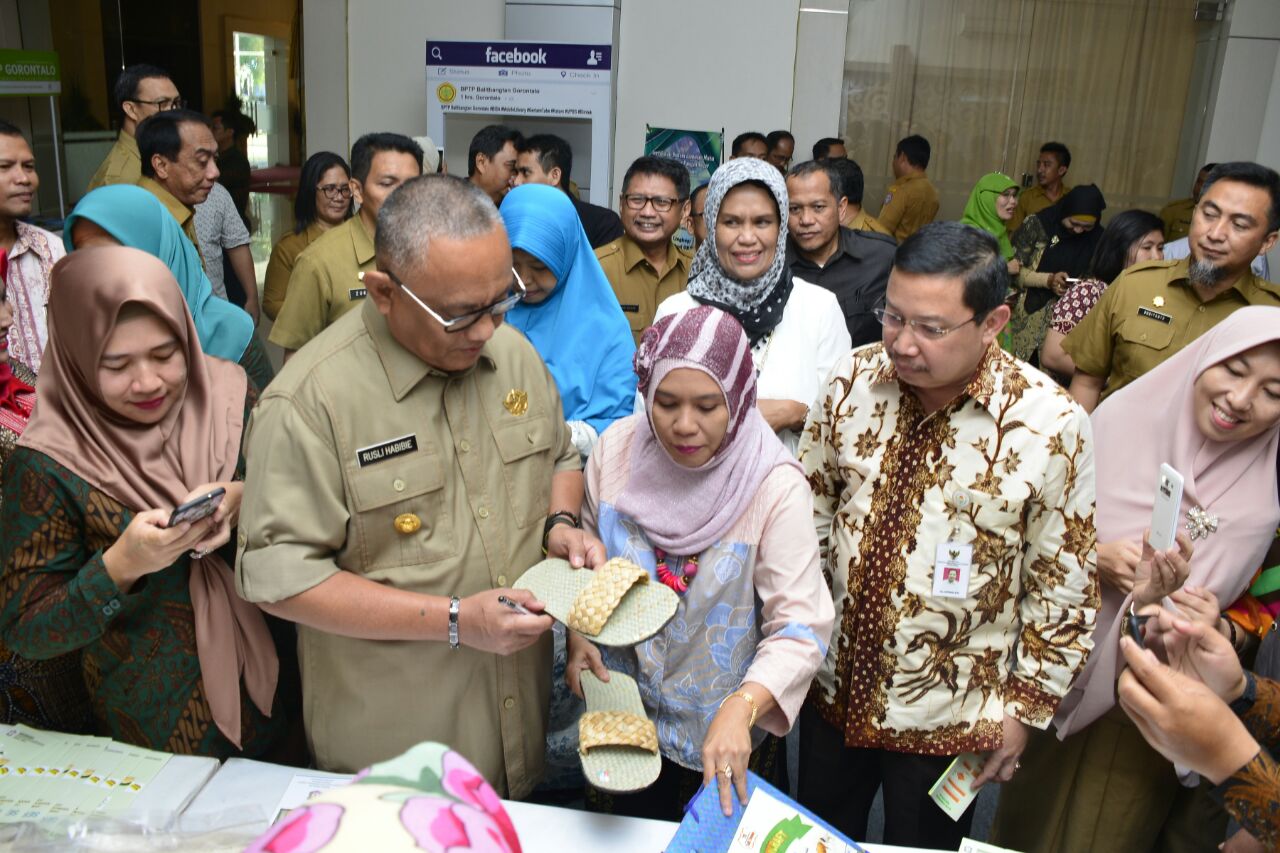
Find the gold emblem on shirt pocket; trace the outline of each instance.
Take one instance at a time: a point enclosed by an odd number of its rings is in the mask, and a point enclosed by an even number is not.
[[[348,470],[348,480],[354,506],[352,525],[357,531],[362,570],[367,571],[391,567],[422,564],[447,558],[456,554],[456,543],[445,498],[443,466],[438,454],[432,451],[420,451],[412,457],[394,460],[387,465]],[[410,531],[411,519],[417,523],[417,527]]]
[[[511,389],[507,394],[503,403],[505,409],[511,414],[515,416],[522,416],[526,414],[528,410],[528,395],[526,391],[518,389]]]
[[[517,422],[510,422],[496,426],[493,433],[503,464],[503,472],[518,527],[523,528],[542,521],[546,516],[550,498],[551,478],[554,471],[555,459],[551,453],[554,433],[550,419],[544,415]]]

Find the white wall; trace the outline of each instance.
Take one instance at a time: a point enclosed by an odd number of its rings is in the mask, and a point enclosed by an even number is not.
[[[303,54],[303,92],[305,123],[305,157],[326,150],[341,154],[345,160],[349,158],[350,144],[348,137],[348,93],[347,76],[348,60],[346,3],[342,0],[303,0],[302,28]]]
[[[790,127],[796,141],[793,163],[810,159],[813,143],[824,137],[842,137],[841,115],[849,8],[849,0],[807,0],[800,9],[796,44],[804,46],[797,52],[794,71],[795,82]]]
[[[646,125],[693,130],[724,130],[726,154],[733,137],[746,130],[770,131],[791,126],[798,0],[622,0],[619,45],[615,60],[618,76],[614,154],[614,197],[620,192],[626,167],[643,152]]]

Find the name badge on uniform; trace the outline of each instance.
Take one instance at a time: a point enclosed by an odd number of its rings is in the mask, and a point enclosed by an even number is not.
[[[1138,307],[1138,315],[1147,318],[1155,320],[1165,324],[1172,323],[1172,316],[1143,306]]]
[[[969,580],[972,564],[972,545],[958,542],[948,541],[937,545],[932,590],[934,596],[958,598],[968,597]]]
[[[351,288],[349,291],[349,299],[353,301],[359,299],[364,299],[367,295],[367,288],[360,287],[358,288]]]
[[[359,467],[363,467],[417,451],[418,447],[416,434],[410,434],[355,450]]]
[[[622,311],[626,313],[639,313],[639,304],[621,304],[620,306]]]

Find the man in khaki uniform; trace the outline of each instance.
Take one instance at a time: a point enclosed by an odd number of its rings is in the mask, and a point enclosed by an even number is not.
[[[1041,147],[1036,164],[1036,173],[1037,183],[1019,194],[1017,206],[1011,219],[1006,225],[1009,235],[1016,231],[1026,217],[1039,212],[1058,202],[1071,188],[1063,182],[1071,162],[1071,156],[1068,148],[1064,144],[1057,142],[1048,142]]]
[[[1172,242],[1188,235],[1197,199],[1199,198],[1209,174],[1217,164],[1210,163],[1203,166],[1199,172],[1193,185],[1193,192],[1191,197],[1173,201],[1160,210],[1159,216],[1164,224],[1164,236],[1166,242]]]
[[[86,192],[107,185],[136,183],[141,176],[141,158],[135,137],[138,125],[146,118],[159,112],[183,108],[184,102],[167,72],[153,65],[137,64],[124,69],[117,78],[113,92],[117,108],[121,114],[121,130],[114,145],[89,182]]]
[[[260,400],[247,431],[247,475],[238,543],[237,582],[242,595],[277,616],[297,622],[306,730],[319,767],[347,773],[397,755],[424,739],[446,743],[470,759],[502,796],[524,797],[542,774],[550,680],[551,620],[531,593],[509,589],[526,569],[542,560],[542,548],[579,566],[603,562],[604,545],[580,531],[576,515],[583,499],[583,478],[553,379],[523,335],[501,324],[501,316],[522,295],[502,221],[484,193],[459,177],[431,175],[408,181],[382,206],[377,237],[378,269],[365,276],[370,298],[326,330],[284,368]],[[534,613],[526,616],[499,604],[503,594]]]
[[[892,165],[895,181],[889,188],[878,220],[899,243],[933,220],[939,208],[939,201],[937,191],[927,177],[926,170],[932,153],[929,141],[920,135],[910,135],[898,143]]]
[[[666,298],[685,289],[693,256],[673,243],[672,238],[689,212],[690,177],[684,166],[673,160],[645,155],[637,159],[625,172],[619,207],[624,235],[596,250],[596,255],[630,324],[637,346],[645,329],[652,324],[658,305]]]
[[[1250,269],[1251,260],[1274,247],[1280,227],[1280,174],[1253,162],[1221,163],[1210,174],[1190,225],[1190,258],[1174,261],[1153,261],[1139,264],[1123,273],[1103,294],[1098,303],[1061,343],[1077,367],[1069,392],[1089,412],[1103,399],[1170,357],[1239,308],[1251,305],[1280,306],[1280,286],[1256,278]]]
[[[208,119],[199,112],[177,109],[155,114],[144,120],[137,128],[137,144],[141,157],[141,175],[136,183],[157,197],[180,225],[184,233],[198,251],[200,246],[195,227],[193,207],[206,200],[220,173],[217,164],[217,146]]]
[[[286,359],[339,318],[363,302],[367,294],[365,274],[374,269],[375,250],[374,245],[378,214],[382,204],[399,185],[422,172],[423,153],[417,143],[403,135],[391,133],[371,133],[358,138],[352,149],[350,184],[354,201],[360,206],[357,215],[334,227],[310,244],[299,256],[290,276],[285,299],[275,320],[269,340],[285,349]]]
[[[862,205],[863,201],[865,181],[863,171],[856,162],[845,157],[822,158],[829,168],[837,174],[840,180],[846,204],[840,220],[840,225],[851,230],[876,233],[892,237],[892,232],[875,217],[868,213]]]

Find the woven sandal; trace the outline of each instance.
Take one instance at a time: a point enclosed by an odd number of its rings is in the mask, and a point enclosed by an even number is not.
[[[531,591],[545,606],[547,613],[573,630],[599,644],[609,646],[631,646],[653,636],[674,616],[679,600],[675,592],[661,584],[651,582],[647,572],[629,561],[615,557],[594,570],[572,568],[567,561],[556,559],[545,560],[526,571],[513,586]]]
[[[580,676],[587,709],[579,721],[579,751],[585,779],[593,786],[614,793],[629,793],[647,788],[657,780],[662,767],[655,725],[647,718],[635,680],[622,673],[610,671],[610,681],[602,682],[587,669]]]

